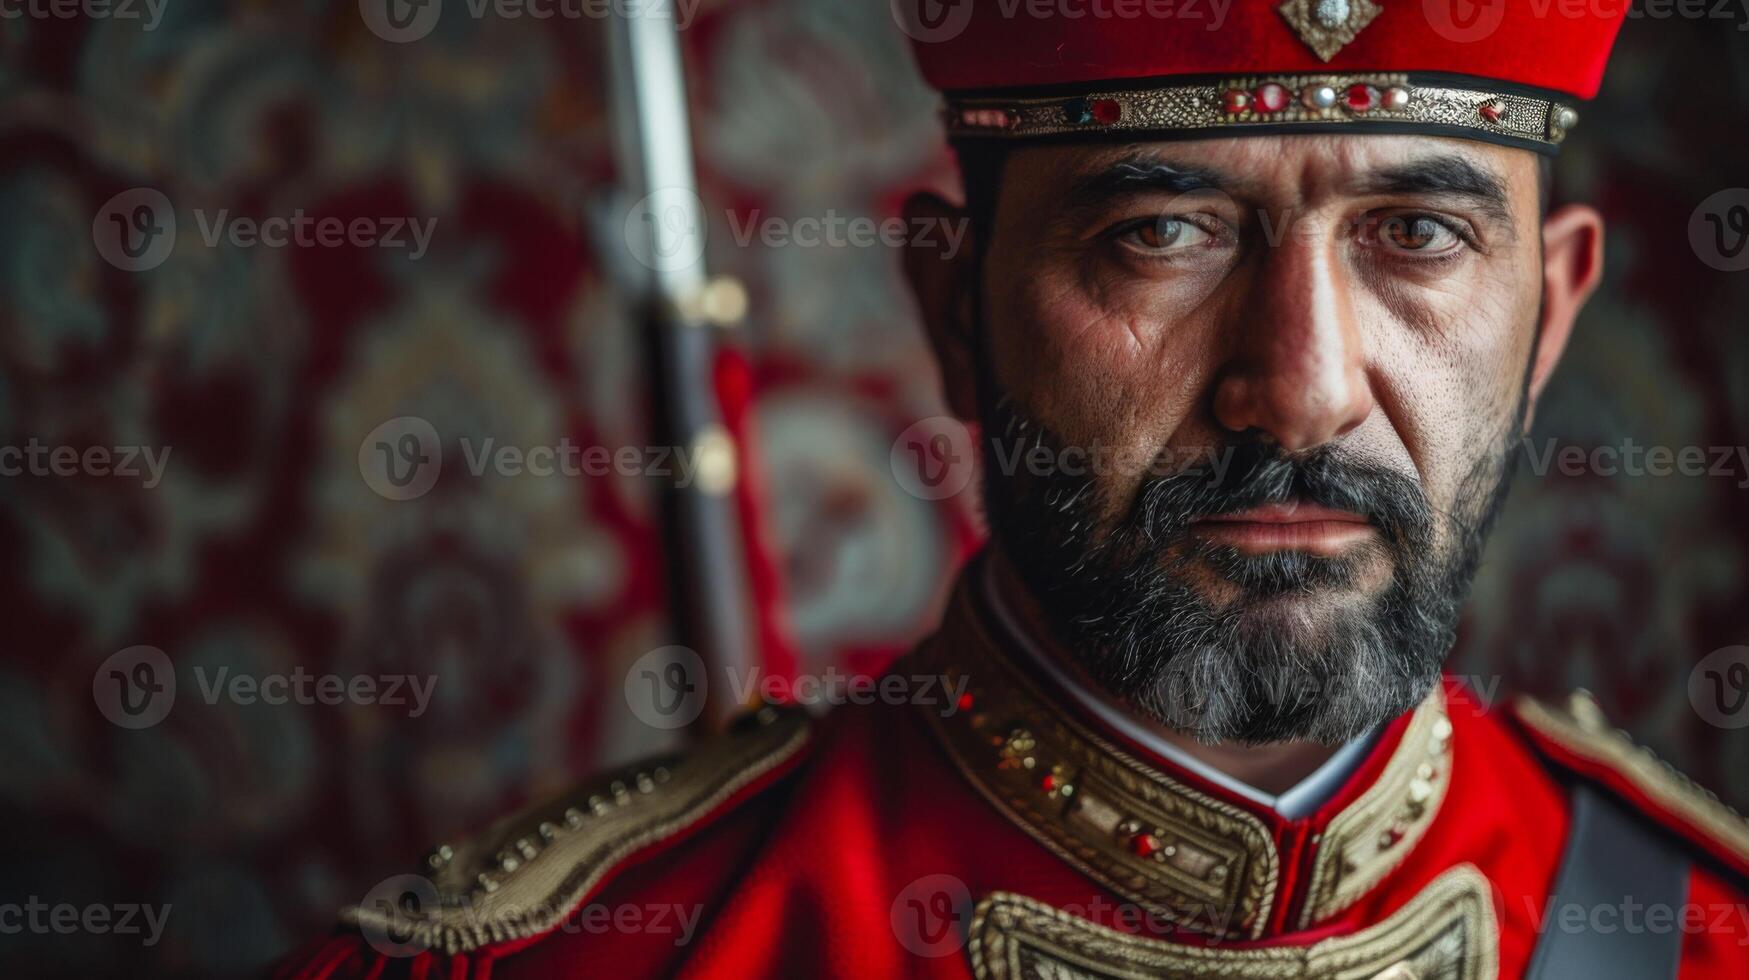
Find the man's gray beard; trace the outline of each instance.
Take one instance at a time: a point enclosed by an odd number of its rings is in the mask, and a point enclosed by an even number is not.
[[[1436,547],[1435,513],[1414,480],[1327,447],[1292,455],[1260,442],[1234,442],[1222,480],[1203,465],[1144,480],[1127,515],[1114,522],[1099,517],[1100,487],[1093,475],[1001,473],[999,459],[1015,459],[1011,447],[1038,445],[1060,452],[1064,442],[1006,397],[981,397],[984,434],[984,497],[994,536],[1043,612],[1057,639],[1100,685],[1147,717],[1206,742],[1263,743],[1306,739],[1334,745],[1356,737],[1418,705],[1438,682],[1487,532],[1504,501],[1520,440],[1517,421],[1471,466],[1450,513],[1443,555]],[[1192,519],[1294,498],[1365,515],[1376,524],[1381,542],[1356,555],[1328,558],[1292,552],[1255,556],[1199,542],[1183,532]],[[1380,596],[1318,610],[1314,625],[1295,620],[1292,597],[1351,582],[1363,560],[1389,557],[1393,579]],[[1241,597],[1218,609],[1186,582],[1187,566],[1199,562],[1241,588]],[[1006,440],[1007,455],[994,451],[996,439]]]

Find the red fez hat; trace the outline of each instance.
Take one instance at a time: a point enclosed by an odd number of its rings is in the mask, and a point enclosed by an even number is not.
[[[948,135],[954,138],[1167,138],[1288,132],[1373,132],[1454,135],[1553,153],[1578,119],[1572,102],[1594,96],[1630,0],[1032,0],[890,0],[928,82],[946,95]]]

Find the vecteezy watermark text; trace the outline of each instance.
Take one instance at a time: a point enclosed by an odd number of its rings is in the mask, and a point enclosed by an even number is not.
[[[435,675],[363,674],[348,676],[312,673],[297,665],[290,673],[251,673],[224,666],[212,669],[200,664],[192,669],[199,698],[209,706],[224,701],[237,705],[376,706],[407,709],[408,718],[420,718],[429,707],[437,679]],[[124,649],[106,658],[93,673],[92,694],[101,713],[114,725],[129,729],[147,729],[166,719],[175,705],[179,686],[176,668],[162,649],[141,645]]]
[[[0,446],[0,478],[21,476],[70,478],[80,476],[140,479],[143,489],[155,489],[161,482],[173,447],[127,446],[89,446],[81,448],[66,445],[48,446],[33,436],[24,446]]]
[[[406,249],[411,245],[408,257],[416,261],[425,254],[436,225],[436,217],[424,219],[401,217],[343,219],[336,216],[310,216],[300,208],[288,216],[270,216],[265,218],[233,217],[228,208],[212,213],[197,208],[193,211],[203,243],[209,247],[216,247],[222,239],[238,249],[259,245],[271,248],[298,247],[338,247]]]
[[[1684,902],[1678,905],[1640,901],[1628,895],[1619,902],[1582,903],[1563,901],[1553,895],[1541,901],[1531,896],[1524,896],[1522,901],[1529,920],[1538,934],[1557,933],[1592,935],[1628,934],[1632,935],[1707,934],[1717,937],[1737,935],[1736,946],[1749,946],[1749,905],[1717,902],[1709,903]]]
[[[866,215],[843,215],[829,208],[824,215],[796,217],[766,216],[757,208],[744,215],[732,210],[727,215],[733,237],[738,247],[747,248],[757,235],[761,245],[768,248],[793,246],[800,248],[868,248],[883,245],[894,248],[910,246],[938,250],[947,260],[957,256],[969,231],[969,218],[952,219],[925,217],[877,219]]]
[[[596,901],[573,909],[542,902],[519,907],[497,900],[477,905],[471,896],[441,902],[433,881],[421,875],[396,875],[375,885],[358,908],[362,933],[370,945],[384,955],[397,958],[415,956],[430,948],[433,931],[429,928],[440,912],[446,924],[486,931],[506,922],[553,923],[548,929],[570,935],[630,934],[669,937],[676,947],[692,942],[704,912],[703,905],[664,902],[604,904]]]
[[[734,440],[719,427],[702,431],[687,445],[608,446],[573,442],[568,436],[550,444],[501,443],[496,437],[457,438],[466,472],[474,478],[600,478],[612,475],[668,480],[681,490],[696,485],[709,489],[731,484],[736,463]],[[361,441],[357,457],[361,475],[369,488],[390,501],[416,500],[432,490],[444,472],[445,442],[430,422],[418,416],[400,416],[374,427]]]
[[[234,215],[228,207],[211,211],[198,207],[192,210],[201,243],[212,249],[224,242],[235,248],[377,248],[406,251],[411,261],[424,257],[434,234],[437,218],[309,215],[301,207],[285,215],[252,216]],[[179,242],[177,209],[168,196],[154,188],[138,187],[114,195],[95,213],[91,233],[99,256],[123,271],[142,272],[156,268],[169,258]]]
[[[770,673],[757,668],[738,670],[724,667],[722,692],[736,705],[748,705],[764,701],[817,707],[856,704],[916,705],[947,717],[967,708],[970,678],[923,673],[893,673],[878,677],[846,671],[830,665],[824,672],[787,675]],[[688,647],[673,645],[649,650],[630,665],[624,680],[625,699],[636,717],[652,727],[671,731],[689,724],[700,716],[714,685],[702,658]]]
[[[793,677],[766,672],[757,668],[741,671],[725,670],[731,696],[738,705],[758,700],[816,706],[891,704],[910,704],[932,707],[946,718],[957,711],[969,687],[970,678],[930,674],[887,674],[879,677],[844,671],[830,665],[824,672],[801,674]]]
[[[476,22],[490,16],[505,20],[566,21],[620,19],[664,19],[673,21],[677,29],[684,30],[692,24],[701,0],[464,0],[460,7]],[[392,43],[407,43],[424,39],[436,28],[444,9],[444,0],[358,0],[360,14],[369,29],[379,37]]]
[[[1627,437],[1619,446],[1609,444],[1586,446],[1562,443],[1554,437],[1525,443],[1525,456],[1532,473],[1540,477],[1552,472],[1562,476],[1691,477],[1730,478],[1738,488],[1749,489],[1749,446],[1645,445]]]
[[[31,19],[141,21],[141,30],[152,31],[159,25],[168,0],[0,0],[0,19],[7,20]]]
[[[677,487],[689,488],[697,476],[705,453],[686,446],[626,446],[612,447],[574,444],[566,437],[554,445],[523,447],[501,444],[489,437],[477,442],[463,436],[460,442],[469,472],[473,477],[484,477],[488,471],[500,476],[568,477],[645,476],[673,479]]]
[[[976,464],[993,467],[995,472],[1011,477],[1023,473],[1039,478],[1058,476],[1083,478],[1140,473],[1161,478],[1193,470],[1204,474],[1212,485],[1223,482],[1238,450],[1237,445],[1177,446],[1141,454],[1136,449],[1095,442],[1089,445],[1049,446],[1029,436],[1009,437],[1000,435],[984,437],[987,452],[980,456],[967,425],[951,416],[933,416],[909,425],[895,440],[889,451],[889,469],[901,488],[918,499],[939,500],[961,492],[971,485]]]
[[[890,0],[890,9],[901,30],[914,40],[926,43],[942,43],[959,37],[970,24],[975,6],[1007,20],[1064,21],[1072,23],[1086,21],[1177,21],[1206,22],[1205,31],[1217,31],[1223,27],[1234,0]]]
[[[348,677],[332,674],[311,674],[298,665],[290,674],[269,674],[262,676],[240,672],[233,674],[228,666],[209,673],[204,666],[196,666],[194,675],[203,700],[209,705],[216,704],[222,699],[241,705],[260,703],[275,706],[288,704],[337,706],[347,704],[399,707],[411,706],[407,717],[418,718],[427,710],[437,679],[435,675],[356,675]]]
[[[70,903],[51,903],[31,894],[24,902],[0,903],[0,935],[36,934],[41,935],[100,935],[141,936],[142,947],[152,947],[158,944],[172,906],[131,903],[77,905]]]

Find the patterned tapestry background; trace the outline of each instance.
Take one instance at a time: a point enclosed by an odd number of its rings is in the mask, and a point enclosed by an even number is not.
[[[150,30],[137,18],[0,18],[0,445],[169,447],[161,480],[20,475],[0,478],[0,816],[0,902],[171,904],[162,943],[144,949],[136,936],[32,934],[0,936],[0,973],[234,975],[257,971],[435,842],[596,767],[656,748],[653,731],[631,719],[620,687],[628,663],[664,641],[661,568],[648,485],[635,478],[445,477],[445,492],[397,503],[366,486],[357,457],[366,432],[398,415],[427,418],[444,437],[526,446],[640,445],[645,391],[631,327],[607,281],[602,232],[618,223],[599,22],[474,14],[453,0],[429,38],[393,45],[370,31],[352,0],[166,2]],[[766,537],[783,570],[787,625],[803,670],[872,669],[925,631],[975,533],[971,492],[935,503],[903,493],[889,467],[894,436],[940,410],[932,366],[891,249],[739,245],[727,216],[888,217],[917,185],[952,186],[933,107],[880,0],[706,0],[684,35],[712,268],[748,283],[753,311],[733,342],[750,358]],[[1749,274],[1713,270],[1689,243],[1690,216],[1711,194],[1749,184],[1749,36],[1736,21],[1632,18],[1604,92],[1560,161],[1557,195],[1594,201],[1610,219],[1608,276],[1537,419],[1537,445],[1739,447],[1749,440]],[[1490,694],[1589,687],[1641,738],[1733,802],[1749,804],[1749,733],[1707,722],[1690,699],[1690,673],[1703,656],[1749,640],[1749,470],[1739,461],[1726,477],[1522,475],[1476,591],[1456,667]],[[194,670],[213,674],[430,675],[439,680],[422,715],[378,705],[270,704],[203,698]],[[427,248],[208,245],[208,223],[225,216],[435,221]],[[184,681],[171,716],[141,731],[109,724],[93,699],[93,675],[111,655],[139,644],[164,650]],[[171,256],[147,271],[125,272],[96,249],[106,202],[136,187],[163,193],[179,218]]]

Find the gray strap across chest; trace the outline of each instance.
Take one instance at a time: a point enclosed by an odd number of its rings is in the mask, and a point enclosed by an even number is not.
[[[1681,848],[1600,791],[1584,783],[1575,786],[1569,837],[1539,942],[1525,976],[1527,980],[1649,980],[1676,977],[1680,959],[1682,907],[1686,900],[1691,862]],[[1647,929],[1647,908],[1660,906],[1670,909],[1653,917],[1658,929]]]

